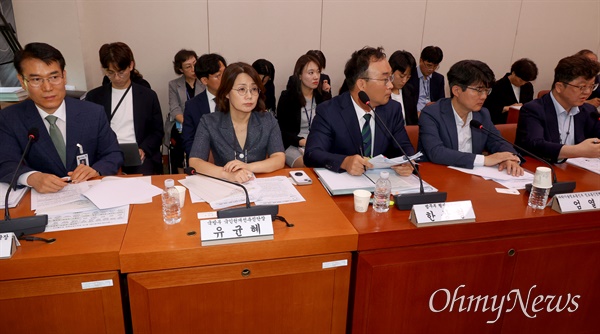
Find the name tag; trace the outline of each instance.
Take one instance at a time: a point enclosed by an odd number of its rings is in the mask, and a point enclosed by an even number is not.
[[[552,204],[552,209],[560,213],[569,213],[583,211],[589,211],[598,210],[600,205],[600,191],[592,191],[588,192],[581,192],[565,194],[558,194],[554,196]]]
[[[232,243],[256,241],[273,239],[273,227],[271,215],[263,215],[259,216],[239,217],[230,218],[210,219],[200,220],[201,242],[203,246],[218,244],[225,244]]]
[[[475,216],[471,201],[466,201],[446,202],[425,204],[413,205],[409,218],[417,227],[438,225],[456,223],[471,222],[475,221]]]

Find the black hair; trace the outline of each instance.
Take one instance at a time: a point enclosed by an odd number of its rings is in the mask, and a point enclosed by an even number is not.
[[[347,62],[344,69],[345,81],[349,90],[353,89],[358,79],[367,77],[366,73],[368,70],[370,63],[374,61],[378,61],[387,58],[382,47],[375,48],[371,47],[365,47],[356,51],[355,51]]]
[[[426,46],[422,51],[420,57],[423,61],[426,61],[431,63],[437,65],[441,63],[443,59],[443,52],[440,47],[434,46]]]
[[[184,62],[188,60],[190,58],[196,58],[198,57],[195,51],[182,49],[183,50],[178,51],[174,57],[173,65],[175,73],[178,74],[183,74],[182,67]]]
[[[305,67],[312,62],[316,64],[320,72],[322,68],[317,57],[307,53],[307,54],[300,56],[295,65],[293,73],[289,80],[286,88],[295,98],[298,101],[299,105],[303,106],[306,104],[306,100],[302,92],[302,85],[300,77],[302,74]],[[314,91],[320,92],[320,84]]]
[[[26,45],[24,49],[16,52],[14,56],[14,65],[18,74],[23,76],[22,62],[27,59],[38,59],[49,65],[54,62],[56,62],[60,65],[61,71],[64,71],[66,65],[65,60],[61,52],[57,49],[46,43],[42,43],[34,42]]]
[[[413,69],[416,65],[415,59],[410,52],[403,50],[398,50],[393,53],[389,58],[389,62],[392,69],[392,74],[396,71],[403,73],[408,69]]]
[[[568,83],[582,76],[586,80],[590,80],[600,73],[600,63],[594,61],[584,56],[575,55],[564,58],[560,60],[555,69],[554,80],[552,86],[553,89],[555,85],[558,82]]]
[[[144,78],[135,67],[135,62],[131,48],[126,44],[122,42],[116,42],[112,43],[109,43],[102,45],[99,51],[99,57],[102,68],[108,69],[111,63],[119,70],[123,70],[130,66],[131,62],[134,62],[134,65],[129,77],[133,81]]]
[[[513,63],[511,67],[511,72],[521,79],[527,82],[534,81],[537,77],[538,73],[538,69],[535,63],[531,60],[526,58],[522,58]]]
[[[326,59],[322,51],[320,50],[310,50],[305,54],[310,55],[311,55],[317,58],[318,59],[321,66],[324,70],[326,67]]]
[[[447,74],[450,89],[451,91],[454,85],[459,86],[465,92],[466,87],[475,84],[479,84],[490,89],[495,81],[495,77],[493,72],[486,63],[476,60],[463,60],[456,63],[452,66]]]
[[[269,61],[265,59],[257,59],[252,65],[252,67],[256,70],[259,75],[268,76],[273,80],[274,80],[275,76],[275,69],[273,64]]]
[[[220,68],[219,61],[227,68],[227,64],[225,60],[221,55],[214,53],[209,54],[204,54],[198,58],[195,67],[195,73],[197,78],[199,79],[204,77],[208,78],[209,75],[219,72]]]

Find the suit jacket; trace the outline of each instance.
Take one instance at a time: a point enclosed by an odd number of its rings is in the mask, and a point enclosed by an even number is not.
[[[185,151],[187,156],[190,157],[192,147],[200,119],[204,114],[210,114],[210,109],[208,101],[207,91],[205,89],[203,92],[186,102],[185,107],[184,120],[182,132],[182,137]]]
[[[533,100],[534,92],[533,85],[529,82],[520,87],[520,92],[519,101],[516,98],[512,86],[508,77],[511,73],[507,73],[504,77],[496,81],[492,88],[492,93],[487,98],[484,103],[484,107],[488,109],[492,118],[492,122],[495,124],[506,124],[508,112],[503,113],[502,109],[506,106],[512,105],[520,102],[524,104]]]
[[[202,117],[199,122],[198,129],[193,144],[190,157],[195,157],[208,161],[209,154],[212,150],[215,165],[219,166],[223,166],[228,162],[234,159],[244,161],[248,163],[265,160],[266,157],[278,152],[284,152],[281,134],[275,117],[269,112],[252,112],[249,119],[247,129],[247,136],[243,147],[241,147],[236,137],[230,113],[215,112]]]
[[[491,154],[499,152],[508,152],[517,153],[511,145],[481,130],[471,129],[472,143],[472,153],[462,152],[458,151],[458,135],[450,98],[444,98],[437,103],[426,107],[422,111],[419,120],[419,148],[424,154],[427,160],[439,164],[467,168],[473,168],[476,154],[482,154],[484,150]],[[493,125],[489,112],[486,108],[482,108],[479,112],[473,112],[473,119],[481,122],[484,127],[499,136],[501,136],[499,131]]]
[[[534,100],[524,105],[520,110],[515,143],[521,146],[525,149],[539,156],[552,162],[557,162],[560,151],[563,145],[560,139],[560,134],[558,126],[558,119],[554,105],[550,94],[547,94],[542,97]],[[600,138],[600,122],[597,118],[592,118],[591,114],[597,110],[591,105],[585,103],[579,107],[580,112],[573,117],[574,129],[574,141],[576,145],[588,138]]]
[[[402,95],[404,111],[405,115],[406,125],[418,125],[418,121],[419,115],[417,109],[417,104],[418,96],[414,96],[414,88],[408,84],[406,84],[401,91]]]
[[[164,128],[165,134],[164,145],[169,146],[171,135],[171,130],[175,121],[175,117],[178,115],[184,115],[185,104],[188,100],[185,76],[182,75],[178,78],[170,81],[168,85],[169,95],[169,114],[166,119]],[[196,96],[205,90],[205,86],[196,78],[194,89],[194,96]]]
[[[160,151],[164,134],[161,108],[156,93],[152,90],[143,86],[133,82],[132,87],[134,128],[137,145],[143,150],[147,157],[152,160],[156,170],[162,169],[162,155]],[[109,119],[112,112],[112,88],[111,83],[98,87],[87,93],[86,100],[102,105]]]
[[[297,136],[300,132],[302,112],[303,108],[295,95],[295,92],[291,92],[288,90],[284,90],[281,94],[277,108],[277,117],[281,131],[284,146],[286,150],[290,146],[299,146],[299,142],[303,137]],[[316,90],[314,90],[314,96],[317,106],[324,101],[324,97]]]
[[[442,98],[445,98],[444,80],[444,76],[434,71],[430,79],[430,101],[435,102]],[[420,90],[420,80],[416,67],[411,70],[412,75],[408,82],[413,90],[413,95],[418,103],[418,101]]]
[[[348,156],[361,154],[362,140],[361,131],[350,93],[346,92],[319,105],[316,112],[307,141],[304,160],[307,167],[323,167],[340,173],[343,160]],[[403,155],[380,123],[385,124],[407,154],[411,155],[415,153],[406,131],[399,103],[391,99],[386,105],[378,106],[376,110],[373,156],[381,154],[391,158]]]
[[[77,144],[83,145],[84,153],[88,154],[90,166],[102,175],[115,175],[123,162],[123,155],[119,148],[115,133],[111,129],[102,108],[92,103],[66,97],[66,168],[63,164],[33,101],[29,100],[9,107],[0,111],[0,182],[10,182],[28,141],[28,130],[36,127],[39,131],[39,140],[32,144],[23,164],[19,169],[17,175],[32,171],[38,171],[63,177],[76,168],[78,164],[75,157],[80,153]]]

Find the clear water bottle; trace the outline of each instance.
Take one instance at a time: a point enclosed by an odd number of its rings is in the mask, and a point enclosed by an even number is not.
[[[548,200],[550,189],[539,188],[534,186],[532,186],[528,202],[528,206],[534,209],[545,209]]]
[[[551,187],[552,187],[552,172],[550,168],[546,167],[537,167],[534,175],[534,179],[530,193],[528,201],[528,206],[534,209],[545,209]]]
[[[180,202],[178,190],[174,186],[174,179],[166,179],[164,183],[165,188],[162,194],[162,207],[163,219],[166,224],[175,224],[181,222],[181,217]]]
[[[380,172],[380,177],[377,181],[375,185],[375,189],[373,207],[374,211],[379,212],[386,212],[389,210],[389,206],[391,191],[391,183],[389,179],[389,172],[385,171]]]

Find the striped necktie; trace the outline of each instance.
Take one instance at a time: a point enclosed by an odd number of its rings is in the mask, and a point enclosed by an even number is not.
[[[364,157],[371,157],[372,153],[371,151],[372,141],[372,137],[370,124],[370,120],[372,116],[370,114],[366,114],[363,116],[365,120],[365,124],[363,125],[361,133],[362,133],[363,153]]]

